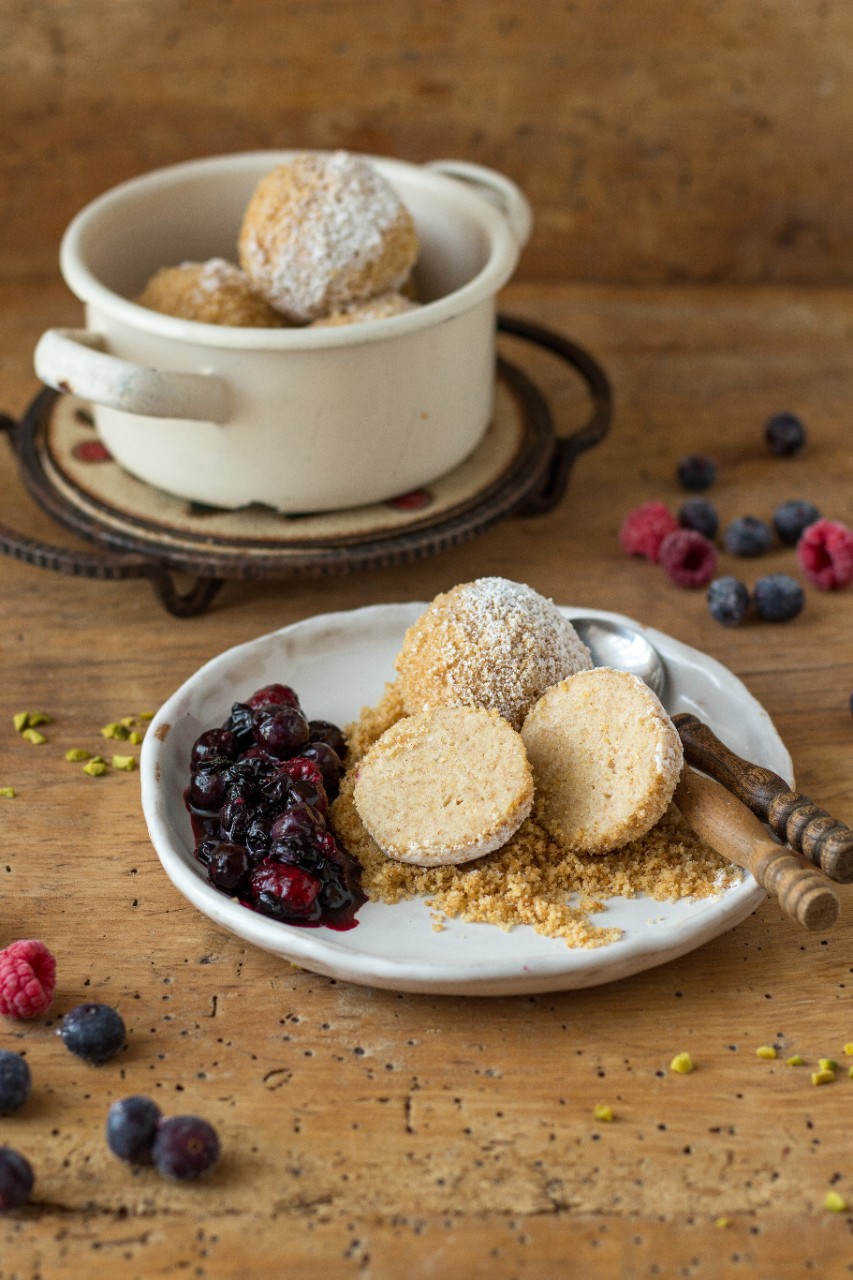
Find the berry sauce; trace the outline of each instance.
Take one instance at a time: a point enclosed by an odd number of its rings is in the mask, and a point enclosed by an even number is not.
[[[192,747],[189,782],[184,794],[195,841],[195,855],[212,885],[249,908],[289,925],[347,930],[357,925],[356,912],[367,899],[360,887],[360,864],[340,846],[327,826],[329,802],[335,798],[344,769],[345,740],[340,728],[326,721],[310,721],[302,711],[297,695],[289,686],[274,683],[256,691],[244,702],[235,702],[224,725],[203,731]]]

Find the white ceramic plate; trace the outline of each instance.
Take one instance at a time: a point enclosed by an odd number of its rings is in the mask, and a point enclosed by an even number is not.
[[[765,896],[750,876],[713,899],[660,903],[644,897],[610,899],[596,922],[624,930],[617,942],[592,950],[569,949],[563,941],[540,936],[526,925],[507,933],[495,926],[450,920],[443,932],[434,932],[429,908],[418,898],[391,906],[370,901],[360,910],[356,927],[346,932],[288,926],[247,909],[209,885],[193,854],[193,837],[182,794],[187,783],[190,748],[199,733],[226,720],[232,702],[275,680],[293,685],[310,717],[345,724],[355,719],[364,705],[375,704],[389,680],[405,629],[427,607],[422,603],[377,606],[317,616],[224,652],[203,666],[161,707],[146,735],[141,755],[142,805],[152,841],[167,874],[179,891],[205,915],[243,939],[313,972],[357,983],[403,991],[471,995],[502,995],[587,987],[615,980],[676,958],[739,924]],[[765,765],[791,782],[792,762],[766,711],[731,672],[711,658],[655,630],[643,628],[665,659],[669,678],[665,699],[669,712],[690,711],[709,724],[718,736],[741,756]],[[567,616],[585,614],[632,622],[616,613],[566,607]]]

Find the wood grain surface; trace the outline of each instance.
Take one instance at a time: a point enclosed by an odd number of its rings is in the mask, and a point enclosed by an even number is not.
[[[600,358],[615,385],[616,413],[608,440],[580,459],[564,502],[550,515],[506,521],[466,545],[408,566],[316,583],[227,583],[206,615],[181,621],[164,613],[146,581],[90,582],[0,559],[0,783],[18,794],[0,801],[0,941],[41,936],[58,956],[59,981],[52,1015],[27,1025],[0,1019],[0,1046],[25,1051],[36,1083],[28,1106],[0,1122],[0,1142],[25,1152],[37,1173],[32,1205],[0,1219],[0,1280],[334,1277],[692,1277],[843,1277],[853,1264],[853,1214],[824,1208],[828,1191],[853,1204],[850,1152],[853,890],[840,886],[841,919],[825,934],[802,931],[769,899],[740,926],[680,960],[612,985],[568,994],[476,1000],[406,996],[319,978],[251,948],[201,917],[167,882],[146,835],[135,772],[90,779],[62,758],[68,746],[100,747],[104,723],[156,707],[203,662],[227,647],[324,610],[421,598],[485,573],[519,579],[561,602],[623,611],[708,652],[731,668],[768,710],[792,755],[798,788],[853,825],[853,592],[808,592],[805,612],[790,624],[721,628],[709,618],[702,592],[678,590],[657,567],[624,557],[616,539],[623,513],[643,500],[681,501],[674,464],[687,451],[711,452],[720,466],[712,496],[724,521],[801,495],[853,525],[853,298],[826,284],[850,279],[851,197],[834,157],[853,105],[840,73],[852,16],[845,5],[415,4],[11,3],[2,12],[4,238],[0,247],[0,410],[19,416],[37,391],[31,352],[45,327],[81,321],[55,264],[59,233],[83,201],[131,173],[192,154],[295,142],[354,145],[414,158],[451,153],[504,167],[533,195],[540,230],[501,308],[569,335]],[[224,1159],[209,1181],[184,1187],[118,1164],[102,1138],[109,1102],[147,1092],[168,1112],[200,1112],[220,1129]],[[85,998],[115,1004],[128,1024],[128,1051],[100,1070],[77,1062],[53,1033],[63,1012]],[[566,429],[587,411],[569,370],[505,337],[500,347],[539,383]],[[35,537],[77,547],[27,497],[5,443],[0,440],[0,520]],[[780,408],[803,414],[810,442],[799,458],[774,460],[761,441],[764,419]],[[755,563],[721,555],[721,570],[745,577],[797,571],[792,551],[777,548]],[[43,747],[15,734],[11,716],[27,708],[51,714]],[[810,1076],[822,1056],[840,1062],[835,1082],[814,1087]],[[688,1076],[668,1069],[682,1050],[696,1063]],[[596,1104],[612,1106],[612,1124],[594,1120]]]

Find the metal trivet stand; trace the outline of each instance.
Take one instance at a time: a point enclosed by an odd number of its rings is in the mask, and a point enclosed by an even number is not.
[[[62,526],[99,547],[95,554],[39,542],[0,524],[0,553],[32,565],[75,576],[108,580],[148,578],[162,607],[176,617],[194,617],[208,608],[225,581],[322,577],[397,565],[446,550],[469,539],[510,515],[533,516],[552,510],[563,498],[576,457],[601,441],[611,426],[612,394],[608,378],[597,362],[579,346],[549,329],[505,315],[498,319],[498,331],[527,341],[561,358],[580,376],[590,396],[593,410],[585,424],[567,436],[556,436],[549,404],[527,375],[501,356],[498,360],[498,376],[509,389],[521,416],[520,442],[509,464],[482,489],[435,515],[401,519],[401,524],[356,534],[293,537],[292,530],[286,539],[265,538],[248,553],[246,539],[206,533],[171,538],[168,526],[131,518],[117,521],[108,506],[75,501],[75,495],[57,483],[46,456],[45,436],[60,395],[46,389],[37,395],[19,422],[0,413],[0,430],[5,430],[17,459],[23,484],[36,503]],[[195,576],[192,586],[182,592],[174,581],[175,572]]]

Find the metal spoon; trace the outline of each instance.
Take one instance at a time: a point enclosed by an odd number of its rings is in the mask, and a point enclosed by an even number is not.
[[[658,696],[662,697],[666,682],[666,671],[663,659],[651,643],[639,630],[630,626],[605,619],[588,616],[580,616],[569,619],[583,643],[589,648],[594,665],[612,667],[629,672],[640,677]]]

